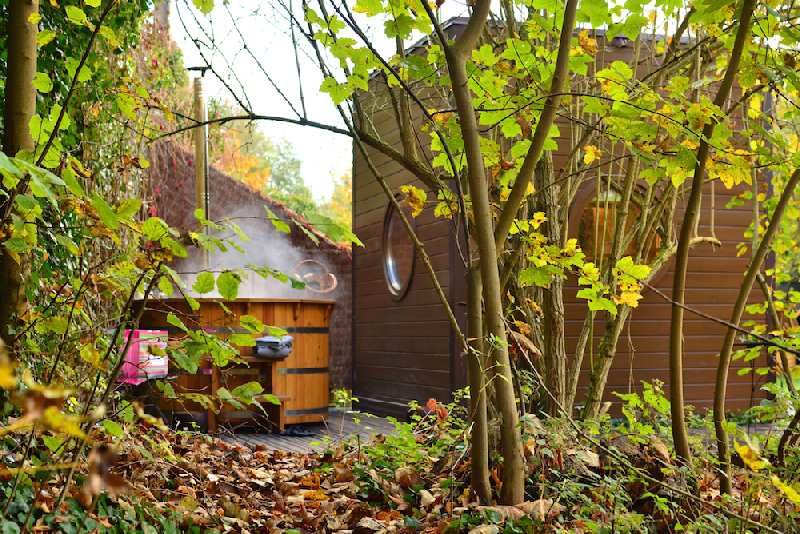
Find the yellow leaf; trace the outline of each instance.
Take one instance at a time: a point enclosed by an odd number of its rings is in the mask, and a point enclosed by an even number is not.
[[[624,291],[618,296],[614,296],[613,299],[617,304],[625,304],[633,308],[638,307],[638,302],[642,297],[641,295],[635,292],[629,291]]]
[[[603,152],[597,147],[593,145],[589,145],[584,148],[585,152],[584,159],[583,158],[584,164],[589,164],[596,160]]]
[[[596,40],[590,37],[588,30],[584,30],[579,33],[578,38],[579,43],[582,50],[588,54],[593,55],[597,53],[598,49]]]
[[[760,459],[758,452],[747,445],[740,445],[735,442],[734,447],[736,451],[742,459],[746,466],[755,471],[757,471],[765,467],[766,463]]]
[[[534,193],[535,193],[535,188],[532,182],[529,182],[526,192],[526,196],[528,196]]]
[[[413,208],[412,217],[416,218],[421,213],[425,206],[427,200],[427,196],[426,192],[416,187],[409,185],[401,186],[401,191],[407,195],[406,199],[403,202]]]
[[[28,21],[33,24],[38,24],[42,17],[39,13],[31,13],[28,18]]]
[[[698,141],[694,138],[689,138],[680,143],[682,144],[681,145],[691,150],[696,150],[699,146],[699,145]]]
[[[14,375],[15,364],[10,362],[5,354],[0,361],[0,388],[8,391],[13,389],[17,386],[17,381]]]
[[[783,483],[776,475],[772,475],[772,480],[775,486],[779,488],[781,492],[785,494],[787,498],[796,504],[800,506],[800,494],[792,487],[788,485]]]
[[[516,320],[514,320],[514,323],[517,327],[520,333],[527,336],[531,333],[531,326],[527,323],[522,321]]]
[[[53,7],[58,8],[59,6],[56,0],[49,0],[50,5]]]

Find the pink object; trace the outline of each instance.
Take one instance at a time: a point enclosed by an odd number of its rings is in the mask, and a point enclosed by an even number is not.
[[[120,382],[132,385],[137,385],[149,379],[165,377],[168,373],[168,358],[166,354],[154,354],[159,351],[148,350],[149,347],[155,347],[161,351],[165,350],[167,346],[168,332],[164,330],[134,330],[133,339],[123,364],[119,378]],[[126,330],[124,334],[124,343],[127,344],[128,339],[131,334],[131,330]]]

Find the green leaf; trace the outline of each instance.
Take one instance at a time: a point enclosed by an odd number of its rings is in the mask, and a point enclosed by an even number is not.
[[[31,172],[31,192],[38,197],[45,197],[50,201],[53,206],[57,206],[58,203],[55,195],[45,179],[43,179],[46,175],[39,172]],[[41,171],[39,168],[37,171]]]
[[[42,30],[37,33],[36,37],[36,41],[39,46],[42,47],[46,45],[52,41],[56,36],[55,32],[51,30]]]
[[[157,217],[149,217],[141,226],[141,230],[147,240],[152,241],[158,241],[169,233],[168,225],[164,221]]]
[[[3,534],[20,534],[21,530],[18,524],[12,521],[7,520],[3,520],[0,524],[0,532]],[[64,524],[70,524],[69,522]]]
[[[172,313],[169,313],[167,317],[167,321],[169,324],[181,329],[182,330],[187,333],[189,332],[188,329],[180,319]]]
[[[50,78],[46,73],[37,72],[36,76],[33,82],[33,84],[37,91],[41,93],[47,93],[53,89],[53,83]]]
[[[113,46],[118,47],[122,44],[112,29],[104,25],[100,27],[99,33],[105,37],[109,42]]]
[[[118,220],[114,211],[98,193],[95,193],[92,199],[91,203],[97,212],[100,219],[109,229],[114,230],[118,229]]]
[[[25,212],[36,211],[41,211],[38,201],[33,197],[29,195],[23,194],[19,194],[16,198],[17,204],[20,209]]]
[[[46,447],[52,452],[59,450],[64,442],[64,438],[59,436],[51,436],[43,434],[41,438]]]
[[[188,295],[184,295],[184,297],[186,301],[190,306],[193,311],[197,311],[200,307],[200,305],[197,300],[192,297]]]
[[[121,93],[116,96],[116,102],[121,112],[129,119],[133,121],[137,121],[136,111],[135,113],[136,105],[136,101],[133,96],[125,93]]]
[[[121,437],[123,435],[124,431],[123,427],[114,421],[106,419],[102,422],[103,426],[107,432],[113,436],[117,437]]]
[[[159,281],[158,286],[161,291],[168,297],[172,295],[174,291],[174,287],[171,280],[163,275]]]
[[[62,335],[66,333],[68,324],[66,317],[50,317],[39,322],[38,325],[41,325],[43,331],[49,332],[53,332],[57,334]]]
[[[250,240],[240,227],[235,223],[227,218],[225,220],[228,224],[231,230],[233,230],[236,234],[242,241],[242,242],[246,242],[250,241]]]
[[[129,218],[133,215],[140,209],[142,204],[140,200],[136,199],[129,199],[122,201],[114,208],[116,215],[118,219],[125,219]]]
[[[247,334],[231,334],[227,340],[229,344],[241,346],[251,347],[256,345],[256,341],[251,335]]]
[[[170,359],[179,367],[185,370],[190,374],[196,374],[198,367],[197,363],[185,353],[179,350],[170,350],[169,355]]]
[[[259,382],[251,381],[251,382],[238,386],[232,390],[232,396],[245,400],[249,400],[248,404],[252,402],[252,398],[264,392],[264,388]]]
[[[14,163],[11,159],[2,152],[0,152],[0,169],[6,173],[8,173],[17,177],[22,178],[24,174]]]
[[[320,86],[320,91],[324,93],[328,93],[333,101],[334,105],[339,105],[352,94],[352,89],[346,84],[339,84],[333,77],[327,77]]]
[[[223,387],[219,387],[217,390],[217,396],[221,399],[225,400],[226,401],[234,399],[230,392],[227,388]]]
[[[169,381],[159,380],[156,384],[157,388],[168,398],[175,398],[176,394],[172,386]]]
[[[266,401],[271,403],[275,405],[279,405],[282,403],[281,402],[275,395],[270,393],[267,393],[262,396],[262,401]]]
[[[65,247],[70,253],[76,256],[80,255],[80,251],[76,244],[65,235],[61,234],[56,234],[56,242],[61,245]]]
[[[251,333],[255,334],[259,334],[264,331],[264,326],[262,322],[258,319],[252,316],[248,315],[244,315],[240,317],[240,325],[248,329]]]
[[[100,0],[85,0],[86,5],[87,5],[91,7],[99,7],[101,2]]]
[[[609,16],[608,7],[605,0],[584,0],[580,3],[578,15],[579,20],[592,23],[593,27],[600,27],[612,21]]]
[[[275,227],[279,232],[288,233],[290,232],[290,228],[288,224],[283,221],[278,219],[276,215],[266,206],[264,206],[267,214]]]
[[[210,292],[214,290],[215,284],[215,279],[213,274],[209,272],[203,272],[198,275],[196,282],[193,284],[192,289],[194,290],[199,294],[205,294]]]
[[[302,225],[297,225],[298,228],[305,233],[305,235],[311,239],[314,242],[315,246],[319,244],[319,240],[317,236],[312,233],[309,229]]]
[[[65,61],[65,66],[71,79],[74,78],[80,62],[77,58],[68,57]],[[78,76],[78,81],[83,82],[88,81],[91,77],[92,73],[90,68],[84,64],[81,68],[80,73]]]
[[[65,5],[65,11],[68,19],[71,23],[76,24],[87,26],[90,30],[94,30],[95,27],[93,23],[91,23],[83,10],[75,6]]]
[[[491,45],[489,44],[485,44],[479,49],[472,51],[472,58],[475,63],[482,63],[489,67],[490,67],[497,63],[499,60],[498,56],[496,56]]]
[[[23,239],[19,237],[14,237],[6,240],[3,244],[7,250],[19,254],[24,254],[28,252],[32,247]]]
[[[86,198],[86,194],[83,188],[77,179],[71,165],[68,164],[62,171],[61,176],[68,188],[71,193],[75,196],[79,198]]]
[[[136,417],[134,411],[133,406],[130,402],[126,401],[122,401],[121,405],[123,408],[119,411],[120,417],[124,423],[133,423]]]
[[[217,287],[221,296],[226,300],[231,301],[236,300],[240,281],[236,275],[229,271],[225,271],[218,276],[217,281]]]
[[[169,250],[173,254],[178,257],[188,257],[188,253],[184,247],[179,243],[175,240],[170,237],[167,236],[160,238],[159,242],[162,247]]]
[[[193,0],[194,6],[201,11],[204,15],[208,15],[212,11],[214,7],[214,0]]]
[[[266,328],[270,335],[278,337],[288,334],[289,333],[285,330],[274,326],[266,325]]]
[[[524,286],[531,286],[533,285],[541,287],[547,287],[552,280],[552,274],[545,269],[531,267],[523,270],[520,274],[519,279],[520,284]]]
[[[352,10],[358,13],[366,13],[370,17],[376,16],[382,12],[382,4],[381,0],[358,0]]]
[[[334,220],[326,216],[318,214],[310,214],[307,221],[318,230],[328,235],[331,240],[337,243],[346,242],[352,242],[360,246],[364,246],[357,236],[351,232],[350,228],[345,224]]]

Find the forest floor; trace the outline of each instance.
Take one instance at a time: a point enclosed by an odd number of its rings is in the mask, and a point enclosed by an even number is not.
[[[67,484],[63,471],[20,488],[10,502],[0,523],[0,532],[62,532],[66,534],[120,532],[205,534],[210,532],[324,534],[428,533],[515,534],[526,532],[735,532],[799,532],[800,498],[796,491],[800,453],[793,449],[784,468],[770,467],[770,444],[764,435],[738,436],[733,495],[722,495],[712,453],[705,447],[706,431],[693,436],[694,459],[689,465],[676,461],[670,445],[667,426],[643,427],[634,431],[525,417],[523,443],[527,472],[526,501],[514,507],[480,502],[470,490],[469,442],[465,438],[467,428],[447,417],[429,417],[411,424],[335,413],[325,425],[315,426],[318,436],[298,437],[228,434],[219,438],[191,432],[176,432],[139,422],[126,426],[122,435],[110,440],[99,435],[87,461],[79,463],[75,483]],[[317,450],[288,453],[269,445],[270,439],[294,440]],[[494,493],[501,488],[502,462],[494,452],[491,480]],[[13,477],[5,473],[0,480],[7,493]],[[43,435],[36,445],[45,451],[48,442]]]

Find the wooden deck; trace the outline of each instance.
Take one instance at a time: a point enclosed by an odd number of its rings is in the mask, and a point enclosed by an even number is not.
[[[379,417],[337,408],[330,408],[328,420],[315,423],[303,423],[303,427],[314,432],[315,436],[293,436],[256,432],[251,428],[240,431],[220,429],[215,436],[229,443],[240,443],[252,446],[264,445],[270,450],[278,450],[289,453],[306,454],[317,452],[323,452],[332,446],[328,443],[334,444],[348,440],[352,436],[357,437],[365,441],[375,434],[391,434],[395,429],[394,424],[387,420]]]

